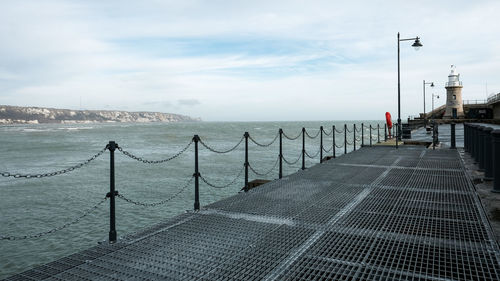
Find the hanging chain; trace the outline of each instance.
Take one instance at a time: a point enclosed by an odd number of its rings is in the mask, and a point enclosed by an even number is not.
[[[172,200],[182,193],[192,182],[194,178],[195,177],[191,177],[178,192],[175,193],[166,199],[158,202],[152,203],[147,203],[143,202],[135,201],[131,199],[127,198],[121,194],[117,194],[116,196],[121,199],[129,203],[140,206],[149,207],[153,207],[157,206],[162,205]]]
[[[150,160],[139,157],[128,152],[124,150],[120,147],[117,148],[119,151],[128,157],[138,161],[141,162],[148,164],[158,164],[167,162],[172,160],[178,157],[184,153],[190,147],[193,142],[192,139],[183,149],[174,155],[168,158],[160,160]]]
[[[340,130],[337,130],[337,128],[335,128],[335,131],[340,134],[340,133],[344,133],[344,129]]]
[[[249,163],[249,167],[252,172],[259,176],[266,176],[270,173],[276,168],[279,161],[279,156],[278,156],[274,164],[271,169],[270,168],[267,172],[263,172],[263,173],[256,171]]]
[[[263,147],[268,147],[274,143],[277,139],[279,137],[279,133],[277,133],[273,140],[270,143],[266,144],[262,144],[258,142],[254,139],[253,138],[250,134],[249,136],[249,139],[258,146]]]
[[[288,161],[285,157],[286,156],[282,155],[283,161],[289,165],[293,165],[297,163],[301,158],[302,157],[302,153],[300,153],[298,159],[293,162]]]
[[[204,147],[212,152],[222,154],[228,153],[233,151],[243,142],[244,138],[244,136],[242,136],[242,137],[236,145],[231,148],[227,150],[219,150],[211,147],[203,142],[202,139],[199,139],[199,141]]]
[[[91,157],[83,162],[68,168],[61,170],[53,172],[50,172],[38,174],[24,174],[16,173],[4,172],[0,172],[0,175],[4,177],[25,178],[41,178],[54,176],[63,174],[68,173],[77,169],[81,168],[96,159],[100,156],[106,151],[107,147],[105,147],[96,154]]]
[[[323,133],[327,136],[330,136],[333,130],[334,129],[330,130],[330,132],[328,132],[324,130],[323,129]]]
[[[343,143],[340,145],[335,144],[335,147],[338,148],[343,148],[344,147]]]
[[[319,155],[320,151],[319,149],[316,154],[312,156],[307,153],[307,151],[305,151],[305,154],[308,158],[313,159],[317,157]]]
[[[201,175],[199,176],[205,184],[206,184],[211,187],[221,189],[226,188],[232,185],[236,182],[237,178],[238,180],[242,174],[244,170],[244,166],[243,166],[237,175],[232,181],[225,185],[218,185],[208,182],[208,180]]]
[[[308,134],[307,130],[305,130],[305,132],[306,136],[310,138],[310,139],[314,139],[318,137],[320,133],[321,129],[320,131],[319,129],[315,136],[312,136]]]
[[[331,151],[333,148],[333,144],[327,151],[323,146],[323,151],[327,153]]]
[[[289,140],[295,140],[299,138],[302,134],[302,131],[300,134],[295,137],[290,137],[286,135],[284,131],[283,132],[283,136]]]
[[[0,235],[0,240],[21,240],[39,238],[66,228],[77,223],[95,210],[102,204],[106,201],[106,197],[99,202],[94,206],[87,210],[80,216],[69,222],[60,226],[54,228],[48,231],[46,231],[34,234],[30,234],[22,236],[6,236]]]

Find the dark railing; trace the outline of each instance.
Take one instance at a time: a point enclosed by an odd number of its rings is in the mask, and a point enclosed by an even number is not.
[[[261,143],[257,141],[247,132],[229,149],[217,149],[209,145],[198,135],[194,135],[190,142],[177,153],[170,157],[160,160],[150,160],[135,155],[123,149],[118,143],[111,141],[99,152],[84,162],[66,169],[40,174],[26,174],[6,172],[0,172],[2,177],[23,178],[41,178],[55,176],[71,172],[88,164],[103,154],[107,149],[110,153],[109,164],[109,191],[101,201],[78,217],[71,221],[48,231],[22,236],[10,236],[0,235],[0,240],[17,240],[41,237],[67,227],[78,222],[100,206],[105,201],[109,198],[109,217],[110,221],[109,232],[109,242],[113,243],[117,241],[115,197],[130,203],[141,206],[155,206],[162,205],[170,201],[189,187],[194,179],[194,210],[200,210],[199,186],[200,180],[210,187],[217,188],[225,188],[236,183],[244,172],[244,185],[243,189],[246,193],[249,189],[249,171],[260,176],[267,176],[279,165],[278,179],[283,177],[283,162],[289,165],[295,165],[302,158],[301,170],[307,169],[305,158],[314,159],[319,155],[319,164],[325,160],[323,152],[332,153],[330,158],[335,158],[337,149],[344,148],[344,154],[347,154],[347,149],[349,145],[355,151],[359,142],[363,148],[365,141],[365,130],[369,131],[369,145],[372,146],[372,141],[380,142],[380,128],[378,124],[375,137],[372,133],[372,124],[368,128],[362,123],[359,130],[354,123],[351,131],[345,123],[343,130],[337,130],[334,124],[330,132],[324,130],[322,125],[315,134],[310,135],[304,127],[296,137],[290,137],[280,128],[273,140],[268,143]],[[194,173],[178,192],[159,202],[151,203],[139,202],[126,197],[115,189],[115,151],[117,150],[127,157],[143,163],[152,164],[158,164],[170,161],[185,153],[194,142]],[[203,176],[199,169],[199,145],[213,153],[224,154],[235,151],[243,143],[245,153],[243,167],[234,179],[227,184],[219,185],[212,182]],[[272,167],[268,171],[262,172],[257,171],[249,162],[249,141],[260,147],[268,147],[275,143],[279,138],[279,154]],[[283,154],[283,138],[292,141],[296,140],[302,136],[302,151],[294,162],[287,160]],[[319,137],[319,150],[313,154],[309,154],[306,149],[306,138],[315,139]],[[324,136],[332,136],[332,147],[324,148]],[[336,141],[336,134],[343,134],[343,141],[339,146]],[[384,138],[386,141],[389,132],[384,124]],[[362,133],[358,139],[356,133]],[[347,140],[352,136],[352,141]]]
[[[491,192],[500,193],[500,130],[494,130],[493,128],[486,125],[464,123],[464,148],[471,156],[479,166],[479,170],[484,172],[484,180],[493,181],[493,188]]]

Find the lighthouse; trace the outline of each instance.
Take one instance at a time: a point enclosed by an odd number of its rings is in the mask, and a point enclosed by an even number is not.
[[[448,81],[445,87],[447,91],[446,107],[445,112],[443,119],[464,118],[463,106],[462,95],[462,87],[463,89],[462,83],[460,80],[460,74],[456,72],[456,67],[453,65],[451,65],[451,71],[448,77]]]

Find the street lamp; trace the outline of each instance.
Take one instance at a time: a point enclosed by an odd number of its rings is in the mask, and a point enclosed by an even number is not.
[[[396,148],[398,148],[398,140],[401,140],[401,120],[400,99],[400,42],[402,41],[406,41],[415,40],[413,44],[411,45],[416,49],[414,50],[418,50],[423,46],[420,41],[418,36],[414,38],[400,39],[400,35],[399,31],[397,35],[398,55],[398,114],[397,127]]]
[[[434,83],[432,82],[425,82],[425,80],[423,80],[423,96],[424,106],[423,110],[424,126],[428,125],[427,124],[426,116],[426,112],[425,91],[426,85],[430,85],[430,87],[434,87]]]
[[[439,95],[433,93],[432,96],[432,110],[431,112],[435,111],[434,110],[434,98],[435,96],[438,100],[439,99]],[[434,116],[434,113],[431,115]]]

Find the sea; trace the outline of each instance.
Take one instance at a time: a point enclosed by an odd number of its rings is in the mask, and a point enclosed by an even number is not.
[[[241,141],[244,133],[248,132],[251,138],[248,142],[248,157],[250,165],[260,176],[249,170],[249,180],[260,179],[274,180],[278,178],[279,139],[275,137],[281,127],[286,136],[295,140],[283,137],[283,156],[292,166],[283,161],[283,176],[289,175],[301,169],[302,128],[306,128],[305,147],[307,154],[304,166],[310,167],[319,163],[320,126],[324,127],[323,141],[324,147],[323,157],[333,155],[332,125],[336,127],[335,140],[338,147],[344,144],[343,124],[348,126],[347,141],[352,144],[355,136],[358,149],[361,144],[361,123],[364,123],[364,144],[369,144],[369,125],[373,126],[372,137],[373,144],[378,139],[376,125],[380,125],[380,139],[384,137],[383,121],[374,120],[345,121],[248,122],[139,123],[53,124],[19,125],[0,125],[0,239],[0,280],[7,277],[86,249],[106,240],[109,232],[109,200],[103,201],[110,188],[110,151],[100,153],[110,141],[115,141],[122,150],[115,150],[115,185],[119,194],[140,205],[116,197],[116,229],[119,238],[193,209],[194,203],[194,149],[193,136],[198,135],[203,143],[199,143],[199,171],[204,180],[199,180],[200,203],[202,207],[240,192],[244,184],[245,141]],[[61,174],[39,178],[35,176],[72,168]],[[344,148],[334,148],[337,156],[344,154]],[[33,175],[33,177],[11,177],[15,175]],[[351,144],[347,151],[354,150]],[[227,153],[216,153],[233,149]],[[357,127],[354,136],[354,123]]]

